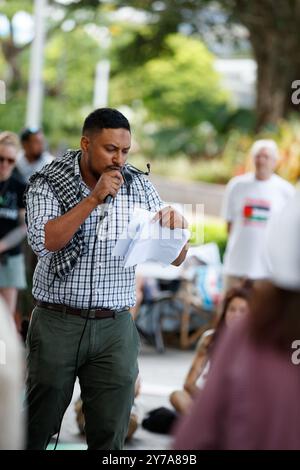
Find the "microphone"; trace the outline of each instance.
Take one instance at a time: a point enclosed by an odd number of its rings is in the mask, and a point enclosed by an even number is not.
[[[110,194],[106,196],[104,200],[104,204],[110,204],[112,202],[113,198]]]
[[[130,187],[132,183],[133,179],[136,175],[148,175],[150,172],[150,165],[151,164],[147,163],[147,167],[148,171],[146,172],[143,171],[138,169],[132,165],[128,164],[124,165],[121,169],[121,173],[124,180],[125,185],[127,188],[127,194],[130,194]],[[104,202],[104,207],[103,212],[101,216],[101,222],[108,214],[108,206],[113,200],[113,196],[109,194],[105,197]]]
[[[113,199],[112,195],[108,194],[105,198],[104,200],[104,204],[106,205],[110,204],[113,200]],[[121,171],[120,171],[124,179],[126,186],[128,185],[128,184],[125,178],[124,177],[124,171],[122,167]],[[129,186],[131,183],[130,181]],[[107,215],[107,214],[108,213],[104,214]]]
[[[100,221],[103,221],[106,216],[108,216],[108,205],[112,202],[113,198],[112,195],[109,194],[105,197],[103,205],[103,210],[100,219]]]

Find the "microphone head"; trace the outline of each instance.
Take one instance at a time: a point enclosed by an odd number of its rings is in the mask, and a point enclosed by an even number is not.
[[[147,167],[148,171],[146,172],[143,171],[138,169],[132,165],[128,164],[125,164],[120,170],[121,173],[125,184],[127,189],[127,193],[130,194],[130,187],[132,183],[134,177],[138,175],[148,175],[150,172],[150,163],[147,163]],[[113,201],[113,197],[110,194],[105,197],[104,202],[104,203],[108,205],[109,204]],[[106,216],[108,212],[108,209],[105,210],[105,215],[103,216]]]
[[[110,194],[106,196],[104,200],[105,205],[106,204],[110,204],[113,199],[113,198]]]
[[[124,180],[124,182],[127,188],[127,193],[130,194],[130,187],[132,183],[134,177],[138,175],[148,175],[150,172],[150,165],[151,164],[147,163],[147,167],[148,171],[146,172],[143,171],[138,169],[132,165],[130,164],[126,164],[122,167],[120,171]]]

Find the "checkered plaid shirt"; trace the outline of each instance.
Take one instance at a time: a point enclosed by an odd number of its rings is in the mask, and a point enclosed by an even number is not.
[[[156,212],[163,206],[162,201],[152,184],[142,174],[134,177],[128,196],[126,185],[121,187],[116,197],[110,205],[108,215],[99,226],[99,221],[102,211],[100,206],[93,211],[81,227],[83,236],[83,249],[75,265],[65,277],[60,276],[53,270],[52,259],[56,254],[45,249],[45,237],[44,226],[50,220],[58,217],[63,214],[61,203],[57,198],[47,180],[39,178],[33,180],[26,194],[27,212],[28,240],[30,245],[39,258],[33,278],[33,295],[35,299],[51,303],[63,304],[76,308],[89,308],[90,295],[92,295],[91,308],[99,308],[120,309],[133,306],[135,302],[135,267],[124,269],[122,258],[112,257],[112,251],[120,235],[129,222],[134,207],[138,206]],[[79,163],[78,159],[80,152],[74,160],[74,174],[78,181],[80,191],[82,198],[87,197],[90,191],[81,178]],[[96,236],[97,240],[93,260],[92,253]]]

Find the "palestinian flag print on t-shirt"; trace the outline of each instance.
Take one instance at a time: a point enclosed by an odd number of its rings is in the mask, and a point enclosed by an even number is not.
[[[269,218],[270,214],[270,202],[265,200],[259,199],[247,199],[244,206],[243,210],[244,222],[245,225],[265,225]]]

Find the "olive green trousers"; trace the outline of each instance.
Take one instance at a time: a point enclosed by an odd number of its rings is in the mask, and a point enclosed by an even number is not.
[[[33,312],[27,337],[28,363],[26,410],[28,424],[27,449],[46,449],[51,437],[58,432],[61,420],[71,400],[76,376],[79,378],[86,422],[86,434],[88,449],[119,450],[123,447],[127,431],[131,408],[133,403],[135,382],[138,374],[137,358],[139,349],[139,336],[130,312],[125,310],[116,314],[115,318],[97,319],[89,319],[82,339],[78,357],[78,366],[76,371],[76,359],[79,343],[86,320],[78,316],[36,307]]]

